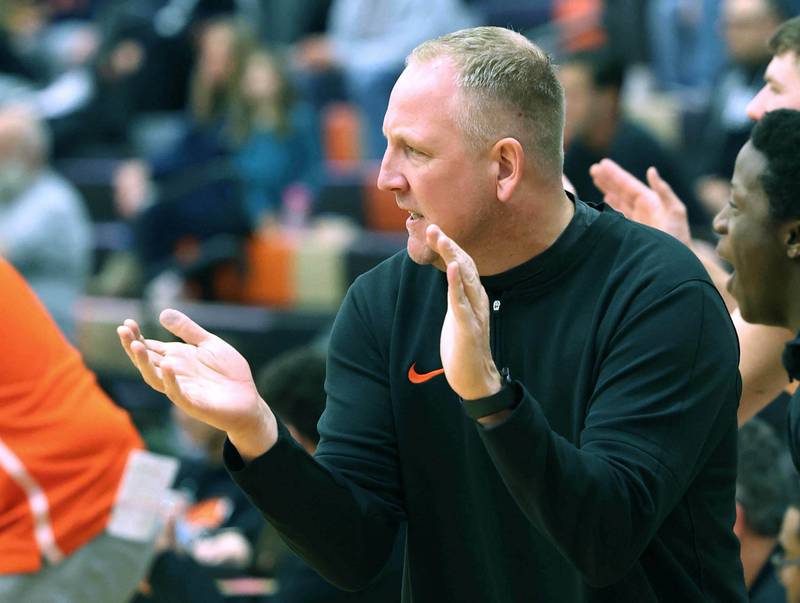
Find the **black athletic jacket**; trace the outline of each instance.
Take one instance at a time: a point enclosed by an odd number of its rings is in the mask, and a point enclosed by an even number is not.
[[[432,266],[418,266],[402,252],[358,279],[346,297],[335,324],[328,361],[328,406],[319,426],[322,438],[315,460],[305,455],[282,428],[278,444],[246,466],[229,443],[225,458],[234,477],[295,549],[326,578],[343,588],[359,589],[380,570],[391,548],[398,520],[408,518],[404,601],[578,602],[715,601],[728,603],[746,600],[737,541],[733,533],[738,398],[741,390],[735,332],[718,293],[692,253],[672,237],[630,222],[604,205],[594,208],[577,201],[575,218],[550,249],[506,273],[481,279],[491,299],[491,346],[496,363],[524,385],[524,395],[509,418],[488,430],[467,417],[440,369],[439,336],[446,309],[446,278]]]

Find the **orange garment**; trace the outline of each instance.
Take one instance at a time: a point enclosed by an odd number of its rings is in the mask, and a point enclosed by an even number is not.
[[[0,574],[35,572],[41,567],[43,556],[52,562],[73,552],[105,529],[129,452],[142,447],[142,443],[126,412],[115,405],[98,386],[94,376],[85,366],[78,351],[69,344],[28,285],[6,261],[0,258],[0,340],[4,357],[0,366]],[[51,547],[42,546],[42,541],[49,534],[52,538]]]

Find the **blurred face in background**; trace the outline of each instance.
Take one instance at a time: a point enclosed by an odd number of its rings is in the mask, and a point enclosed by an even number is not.
[[[216,23],[208,26],[200,35],[198,65],[205,83],[212,86],[222,86],[227,82],[235,69],[235,33],[230,25],[223,23]]]
[[[765,84],[755,97],[751,100],[747,107],[748,116],[755,121],[761,119],[767,112],[782,108],[800,110],[800,59],[795,52],[788,51],[773,57],[768,66],[765,75]]]
[[[772,11],[766,0],[726,0],[723,5],[722,23],[724,36],[731,61],[738,64],[753,65],[766,61],[769,56],[767,42],[774,31],[780,24],[780,20]]]
[[[569,145],[572,140],[584,136],[591,127],[592,123],[593,107],[595,100],[595,91],[588,67],[579,63],[569,63],[559,67],[558,72],[559,79],[564,89],[565,99],[566,118],[564,136],[565,146]]]
[[[251,104],[256,104],[260,102],[276,100],[283,87],[282,78],[273,60],[266,52],[255,52],[247,59],[241,84],[243,97]]]

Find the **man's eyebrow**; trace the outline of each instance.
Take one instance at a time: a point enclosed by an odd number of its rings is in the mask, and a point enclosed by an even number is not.
[[[406,144],[412,146],[416,146],[420,144],[414,136],[412,132],[406,128],[400,128],[392,132],[392,136],[393,140],[399,143]]]

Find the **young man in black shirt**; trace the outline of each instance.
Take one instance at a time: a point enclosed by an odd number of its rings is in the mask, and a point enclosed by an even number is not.
[[[800,111],[781,109],[766,114],[754,128],[750,139],[738,154],[732,184],[732,194],[728,205],[715,217],[714,228],[721,237],[717,247],[718,254],[730,263],[734,270],[727,283],[727,288],[737,300],[742,317],[750,323],[783,327],[795,331],[800,331],[800,306],[797,302],[800,285],[800,166],[797,150],[800,145]],[[796,392],[789,406],[789,442],[795,464],[800,468],[800,393]],[[800,337],[787,343],[783,356],[783,364],[791,379],[800,379]]]
[[[675,239],[628,221],[605,206],[589,206],[565,194],[562,188],[563,93],[547,57],[522,36],[500,28],[477,28],[451,34],[417,47],[394,88],[383,126],[388,142],[377,185],[394,193],[399,207],[408,212],[408,248],[357,280],[342,305],[331,338],[326,386],[328,402],[319,426],[321,441],[313,459],[291,439],[256,390],[246,362],[234,349],[173,309],[162,312],[161,323],[187,343],[145,341],[134,321],[118,329],[124,347],[147,381],[184,409],[228,432],[227,462],[232,474],[296,551],[328,579],[343,588],[363,589],[385,564],[399,523],[408,520],[404,601],[745,601],[738,544],[733,533],[738,381],[735,335],[722,300],[695,257]]]
[[[626,216],[669,233],[696,250],[723,294],[727,274],[717,263],[712,253],[704,253],[702,247],[697,247],[691,237],[686,208],[665,179],[651,166],[646,177],[651,189],[611,160],[604,160],[591,167],[591,174],[596,185],[603,191],[607,203],[624,212]],[[785,372],[780,363],[781,354],[792,333],[784,328],[746,323],[737,309],[731,313],[741,346],[740,361],[743,389],[738,415],[740,425],[754,416],[772,401],[787,385]],[[764,75],[765,84],[747,106],[747,113],[752,120],[760,120],[767,112],[782,108],[800,110],[800,16],[783,23],[774,33],[768,43],[768,47],[773,56]]]

